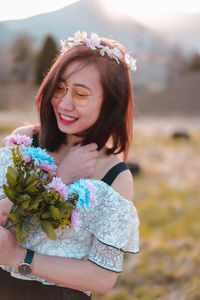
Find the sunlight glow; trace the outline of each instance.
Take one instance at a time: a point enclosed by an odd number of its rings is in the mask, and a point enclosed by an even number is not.
[[[200,11],[200,0],[189,0],[185,1],[181,0],[170,0],[166,1],[154,0],[136,0],[89,0],[85,1],[86,7],[90,2],[95,1],[99,2],[101,6],[108,14],[119,17],[120,16],[128,15],[136,19],[145,21],[151,18],[155,15],[161,13],[171,11],[175,11],[183,13],[187,13],[196,12]],[[0,21],[6,20],[27,18],[38,14],[45,13],[53,11],[60,9],[69,4],[83,0],[19,0],[15,1],[11,0],[0,0],[1,4],[0,15]]]
[[[161,12],[176,11],[181,13],[185,13],[196,12],[200,11],[200,1],[198,0],[183,1],[181,0],[170,0],[166,1],[154,0],[149,1],[147,0],[140,0],[136,1],[132,0],[101,0],[104,2],[106,9],[114,15],[118,16],[127,15],[141,19],[144,19],[150,17],[155,14],[157,14]]]
[[[33,0],[35,1],[29,0],[30,1],[24,0],[19,0],[15,1],[11,0],[1,0],[0,19],[0,21],[9,20],[14,20],[26,18],[36,15],[53,11],[63,8],[65,6],[78,1],[80,0]]]

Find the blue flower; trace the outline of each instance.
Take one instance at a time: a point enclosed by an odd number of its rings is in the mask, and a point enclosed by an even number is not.
[[[36,165],[41,164],[49,164],[54,163],[54,161],[52,157],[47,153],[45,149],[41,149],[40,147],[25,147],[22,151],[29,155],[30,155],[34,161]]]
[[[85,183],[85,180],[81,179],[77,182],[75,182],[69,186],[70,191],[77,193],[79,197],[76,207],[82,209],[86,209],[90,204],[90,200],[89,195],[90,197],[90,191],[87,187]]]

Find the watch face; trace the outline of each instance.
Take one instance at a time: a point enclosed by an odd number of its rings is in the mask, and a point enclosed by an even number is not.
[[[31,266],[30,264],[26,263],[21,263],[18,267],[18,272],[23,275],[27,275],[31,274],[32,271]]]

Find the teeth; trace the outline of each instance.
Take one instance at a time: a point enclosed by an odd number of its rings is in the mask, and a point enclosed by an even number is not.
[[[78,118],[66,116],[61,114],[61,116],[64,120],[71,121],[75,120]]]

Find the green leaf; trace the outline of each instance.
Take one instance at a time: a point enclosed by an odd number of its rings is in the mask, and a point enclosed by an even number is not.
[[[29,222],[33,225],[35,225],[40,222],[40,219],[36,216],[32,216],[29,218]]]
[[[33,199],[32,200],[30,205],[29,206],[30,211],[32,209],[37,209],[39,205],[42,200],[42,199],[38,197],[39,198]]]
[[[66,209],[64,210],[68,210],[66,211],[70,213],[72,212],[74,208],[73,205],[70,204],[66,202],[64,208]]]
[[[10,166],[9,166],[7,170],[6,176],[7,180],[7,184],[12,187],[14,187],[16,185],[18,176],[16,171]]]
[[[19,203],[21,203],[25,201],[29,201],[27,200],[31,201],[31,197],[27,194],[23,194],[21,195],[18,197],[17,197],[16,201]]]
[[[37,184],[38,182],[38,177],[34,174],[29,174],[25,179],[25,183],[26,187],[30,186],[31,184],[31,186]]]
[[[54,219],[59,219],[60,217],[60,213],[58,209],[59,208],[53,207],[55,206],[50,206],[49,211],[50,209],[51,215],[53,218]]]
[[[35,193],[37,191],[37,187],[34,185],[28,185],[30,186],[26,187],[24,191],[30,193]]]
[[[55,240],[56,240],[57,237],[54,229],[50,222],[43,220],[42,222],[41,220],[41,225],[43,230],[50,239]]]
[[[18,222],[18,216],[16,214],[12,213],[13,214],[8,214],[8,218],[12,220],[14,223]]]
[[[15,209],[15,214],[17,214],[23,217],[25,217],[27,214],[22,207],[17,207],[16,211]]]
[[[41,216],[43,219],[47,219],[51,217],[51,213],[50,212],[46,212],[41,215]]]
[[[29,234],[30,228],[27,224],[18,224],[16,227],[16,236],[19,243],[21,244],[27,239]]]
[[[16,199],[17,203],[20,203],[22,207],[26,209],[28,208],[31,201],[31,197],[30,196],[26,194],[23,194],[21,195]]]
[[[9,199],[13,202],[15,202],[16,195],[14,190],[5,184],[4,183],[3,188],[4,192],[8,199]]]

